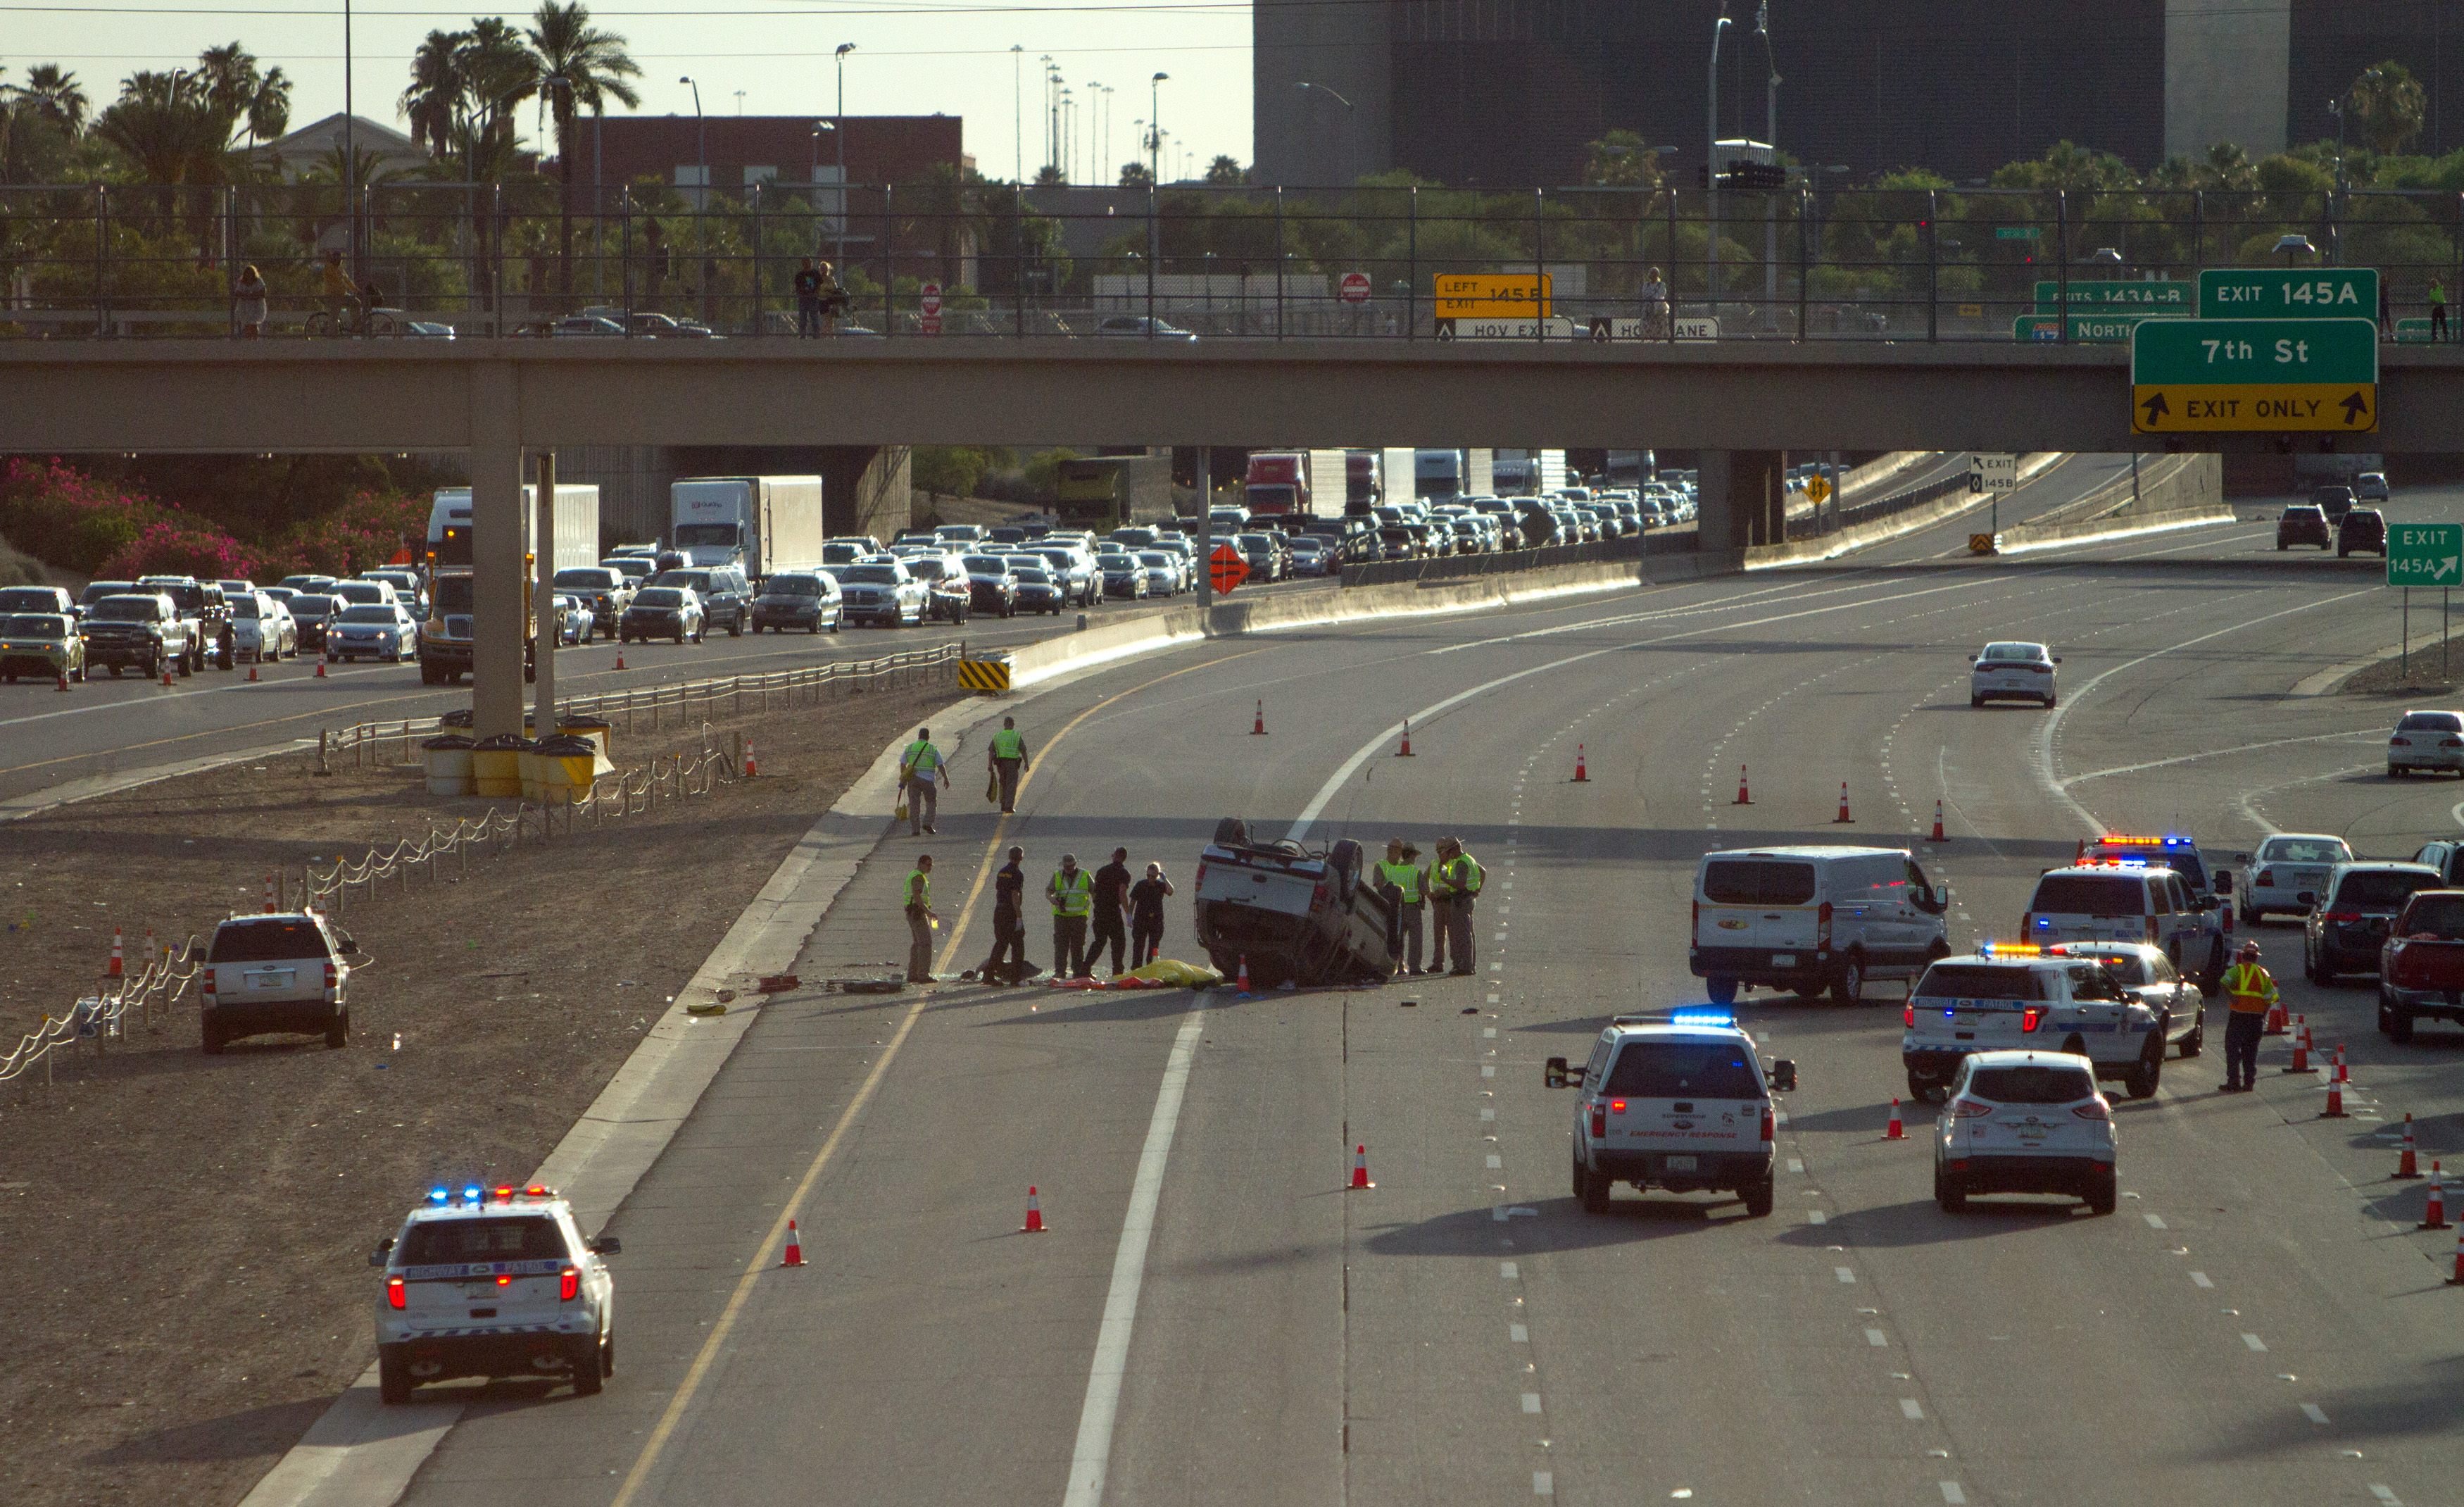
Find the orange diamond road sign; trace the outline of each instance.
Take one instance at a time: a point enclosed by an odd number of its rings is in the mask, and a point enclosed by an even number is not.
[[[1215,589],[1221,594],[1227,594],[1246,580],[1250,572],[1244,557],[1234,545],[1227,543],[1218,546],[1210,556],[1210,576]]]

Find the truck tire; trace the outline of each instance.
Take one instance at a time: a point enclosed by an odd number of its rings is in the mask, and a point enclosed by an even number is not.
[[[407,1355],[401,1345],[380,1345],[379,1366],[381,1402],[387,1405],[407,1404],[410,1399],[412,1385]]]
[[[1830,990],[1835,1003],[1842,1006],[1855,1005],[1860,1001],[1865,978],[1865,965],[1861,951],[1852,949],[1837,967],[1830,981]]]
[[[1760,1182],[1741,1190],[1748,1216],[1759,1218],[1771,1215],[1774,1202],[1774,1184],[1772,1176],[1768,1172]]]
[[[2413,1040],[2415,1031],[2414,1017],[2410,1009],[2399,1005],[2390,1007],[2387,1012],[2387,1035],[2391,1042],[2398,1044],[2409,1044]]]
[[[1575,1183],[1575,1195],[1582,1209],[1589,1214],[1603,1214],[1608,1211],[1613,1182],[1605,1176],[1592,1171],[1576,1162],[1573,1168]]]

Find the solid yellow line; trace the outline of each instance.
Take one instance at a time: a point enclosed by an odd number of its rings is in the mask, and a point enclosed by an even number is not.
[[[895,1031],[834,1125],[768,1232],[749,1260],[720,1316],[619,1490],[610,1507],[630,1507],[736,1326],[759,1278],[769,1269],[773,1250],[781,1245],[788,1222],[795,1218],[916,1024],[931,996],[919,995],[903,1015]],[[1252,650],[1183,668],[1133,686],[1087,708],[1066,724],[1045,746],[1046,757],[1092,715],[1131,696],[1180,676],[1265,651]],[[955,955],[1003,842],[1008,822],[998,821],[985,856],[938,964],[945,968]],[[1021,782],[1022,793],[1034,774],[1031,768]]]

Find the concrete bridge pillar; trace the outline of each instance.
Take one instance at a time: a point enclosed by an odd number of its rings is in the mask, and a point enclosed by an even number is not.
[[[522,591],[524,579],[521,517],[524,454],[519,440],[518,383],[512,363],[488,363],[472,372],[469,472],[473,494],[473,736],[520,735],[524,711]]]
[[[1749,546],[1785,541],[1785,453],[1776,451],[1705,451],[1698,453],[1698,546],[1705,551],[1738,551]]]

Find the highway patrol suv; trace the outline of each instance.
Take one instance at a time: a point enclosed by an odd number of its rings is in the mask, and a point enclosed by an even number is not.
[[[2167,1042],[2166,1017],[2122,986],[2095,958],[2067,958],[2058,947],[1987,942],[1976,954],[1938,961],[1921,978],[1903,1008],[1903,1060],[1910,1096],[1921,1100],[1940,1100],[1966,1057],[1981,1052],[2031,1049],[2088,1057],[2098,1078],[2122,1080],[2132,1098],[2149,1097],[2158,1088]]]
[[[614,1237],[587,1240],[579,1232],[570,1205],[548,1186],[472,1186],[454,1191],[439,1186],[407,1217],[400,1234],[377,1245],[369,1263],[385,1271],[383,1293],[375,1309],[382,1400],[388,1404],[407,1403],[415,1385],[464,1376],[569,1376],[578,1395],[595,1395],[613,1370],[612,1280],[603,1258],[622,1249]]]
[[[1715,1007],[1616,1017],[1599,1037],[1585,1067],[1577,1073],[1561,1057],[1549,1058],[1543,1075],[1548,1087],[1577,1086],[1572,1168],[1573,1191],[1588,1213],[1605,1212],[1615,1182],[1679,1192],[1726,1189],[1742,1195],[1749,1216],[1766,1216],[1771,1211],[1775,1119],[1771,1094],[1796,1088],[1795,1064],[1784,1059],[1771,1063],[1768,1079],[1752,1040],[1727,1009]]]
[[[2199,940],[2183,937],[2180,951],[2167,949],[2179,967],[2199,979],[2204,992],[2214,994],[2228,962],[2228,939],[2234,925],[2229,902],[2233,881],[2229,871],[2211,869],[2190,835],[2173,833],[2162,835],[2109,834],[2079,843],[2077,860],[2079,865],[2141,864],[2168,869],[2179,878],[2189,899],[2189,912],[2178,929],[2187,931],[2194,921]],[[2045,939],[2030,936],[2027,941],[2040,942]]]

